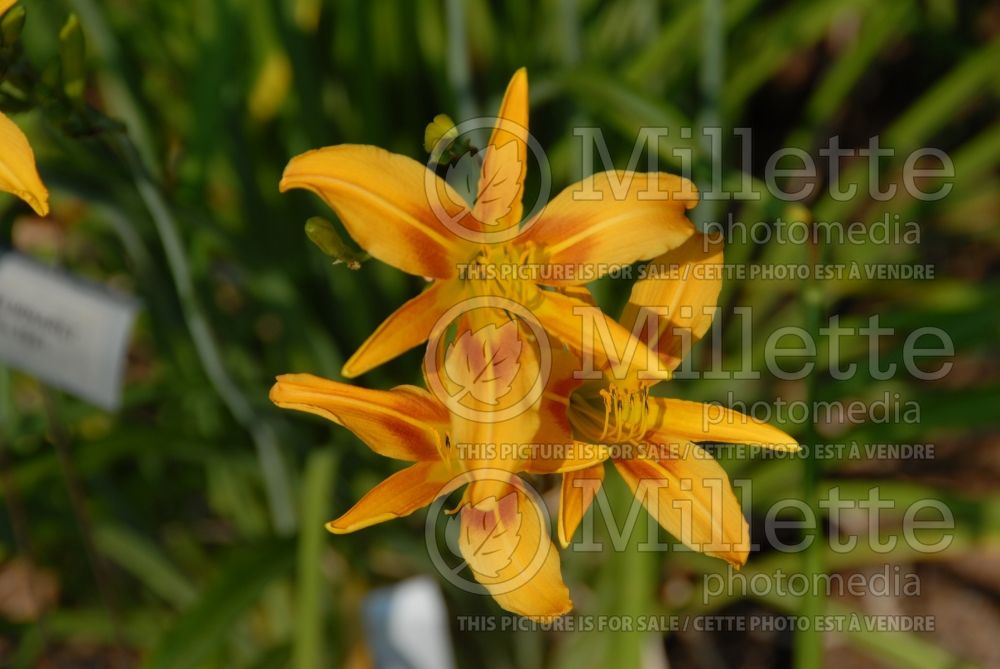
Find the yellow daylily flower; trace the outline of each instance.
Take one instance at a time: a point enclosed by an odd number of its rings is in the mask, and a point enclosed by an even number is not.
[[[545,430],[540,417],[562,420],[562,429],[569,429],[564,410],[541,398],[527,413],[506,420],[475,421],[452,412],[430,392],[413,386],[400,386],[386,392],[360,388],[306,374],[280,375],[269,396],[277,406],[317,414],[351,430],[378,454],[413,463],[376,486],[344,514],[326,525],[333,534],[349,533],[393,518],[403,517],[468,483],[458,506],[460,527],[458,547],[475,577],[504,609],[535,619],[565,614],[573,605],[561,576],[558,552],[550,540],[545,515],[517,476],[517,472],[557,472],[594,465],[600,458],[536,464],[526,458],[498,458],[486,452],[506,444],[531,443]],[[484,354],[483,341],[459,335],[449,353],[460,361]],[[492,331],[499,338],[510,336],[509,328]],[[487,341],[488,347],[504,343]],[[529,357],[522,364],[532,365]]]
[[[7,116],[0,112],[0,191],[10,192],[26,202],[41,216],[46,216],[49,210],[47,189],[42,182],[37,171],[34,154],[24,134]]]
[[[579,439],[587,443],[608,445],[615,468],[658,523],[690,548],[718,557],[738,567],[745,563],[749,550],[748,527],[724,469],[695,442],[718,442],[756,445],[781,450],[798,450],[798,443],[784,432],[768,424],[720,406],[651,396],[650,390],[659,380],[640,379],[646,360],[636,357],[624,378],[607,371],[601,381],[575,381],[573,371],[579,369],[579,360],[562,352],[560,364],[555,366],[548,393],[550,401],[560,402],[572,428],[561,439]],[[676,278],[652,278],[652,272],[635,284],[620,323],[629,328],[649,310],[667,308],[667,318],[658,318],[655,333],[644,327],[637,333],[659,356],[660,369],[674,370],[682,361],[686,348],[702,337],[711,324],[721,286],[722,248],[696,232],[684,245],[652,261],[651,266],[676,268]],[[566,547],[604,478],[604,464],[596,464],[563,473],[557,531],[560,543]],[[537,470],[545,466],[538,461],[531,466]]]
[[[522,68],[512,75],[480,167],[477,195],[471,206],[445,181],[416,160],[371,146],[345,144],[310,151],[289,161],[280,184],[282,192],[300,187],[317,193],[337,214],[351,237],[374,257],[411,274],[431,278],[430,286],[391,315],[343,366],[345,377],[357,376],[426,341],[435,323],[449,308],[467,298],[483,295],[501,295],[528,307],[544,328],[575,351],[593,355],[602,364],[608,360],[605,352],[582,340],[580,319],[573,310],[585,303],[553,288],[575,287],[599,278],[611,268],[655,257],[682,244],[693,230],[684,213],[697,202],[697,190],[688,180],[664,173],[606,172],[592,176],[562,191],[536,215],[522,223],[524,182],[529,154],[527,72]],[[612,339],[623,348],[629,340],[629,333],[609,319]],[[495,231],[513,231],[512,239],[500,242],[491,241]],[[537,272],[489,270],[529,267]],[[571,273],[587,266],[591,272]],[[463,274],[463,268],[480,270]]]

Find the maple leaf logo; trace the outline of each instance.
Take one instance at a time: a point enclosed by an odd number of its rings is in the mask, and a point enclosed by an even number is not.
[[[446,349],[445,370],[448,377],[460,386],[460,390],[452,397],[453,401],[461,399],[466,395],[471,395],[475,400],[491,405],[496,405],[500,399],[511,392],[513,382],[521,367],[519,360],[524,345],[519,337],[517,323],[511,320],[498,327],[490,322],[475,332],[467,330]]]
[[[466,203],[473,203],[477,193],[477,183],[480,177],[481,161],[479,155],[470,150],[463,153],[460,158],[448,167],[445,176],[445,180],[457,193],[463,197]]]
[[[476,505],[462,510],[463,521],[457,516],[450,519],[449,524],[458,523],[461,527],[459,541],[464,550],[462,552],[469,566],[481,576],[494,579],[500,577],[502,571],[511,565],[515,551],[521,539],[519,532],[522,522],[522,514],[518,506],[518,495],[516,491],[512,491],[498,500],[494,497],[488,497]]]
[[[475,208],[482,223],[489,226],[497,226],[510,211],[519,194],[522,177],[522,159],[519,153],[519,141],[510,141],[500,146],[493,146],[488,149],[483,165],[475,202]]]

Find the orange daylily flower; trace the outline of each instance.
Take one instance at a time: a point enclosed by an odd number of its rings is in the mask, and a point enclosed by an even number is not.
[[[48,201],[48,192],[38,174],[34,154],[24,134],[7,116],[0,112],[0,191],[10,192],[26,202],[41,216],[46,216],[49,210]],[[1,17],[6,7],[0,7]]]
[[[608,445],[615,468],[654,518],[669,532],[691,548],[721,558],[738,567],[745,563],[749,550],[748,527],[724,469],[695,442],[716,442],[750,444],[782,450],[798,450],[797,442],[781,430],[740,413],[716,405],[650,396],[650,388],[660,380],[642,378],[646,360],[635,357],[623,376],[606,371],[602,380],[573,381],[573,371],[580,369],[579,361],[564,352],[550,382],[549,399],[561,403],[573,430],[563,434],[563,440],[575,438],[588,443]],[[659,371],[677,369],[690,345],[700,339],[710,327],[721,286],[722,248],[696,232],[683,246],[654,260],[651,266],[675,268],[677,278],[653,278],[651,271],[634,285],[621,321],[623,328],[645,323],[650,310],[665,311],[654,331],[642,326],[636,334],[659,358]],[[557,538],[566,547],[604,478],[604,463],[563,473]]]
[[[333,534],[352,532],[389,519],[405,516],[468,483],[458,506],[460,527],[458,545],[474,576],[505,609],[528,617],[543,618],[564,614],[573,606],[561,577],[558,552],[550,539],[546,517],[516,473],[550,473],[591,466],[601,458],[535,463],[523,457],[497,458],[487,450],[506,444],[530,443],[547,433],[550,418],[564,430],[569,429],[564,410],[541,397],[525,413],[504,420],[476,421],[450,410],[431,393],[411,385],[384,391],[360,388],[306,374],[280,375],[269,396],[277,406],[317,414],[351,430],[378,454],[413,463],[376,486],[344,514],[326,525]],[[488,377],[492,375],[490,351],[518,329],[499,326],[478,337],[457,336],[448,355],[462,364],[486,353]],[[522,358],[523,364],[532,365],[530,354]]]
[[[0,191],[12,193],[26,202],[41,216],[46,216],[49,210],[48,203],[48,192],[38,174],[34,154],[27,139],[21,131],[7,116],[0,112]],[[0,0],[0,19],[15,4],[18,0]]]
[[[603,364],[607,356],[582,340],[580,319],[573,310],[585,303],[553,288],[576,287],[600,277],[612,267],[652,258],[681,245],[693,230],[684,213],[697,201],[697,190],[688,180],[664,173],[607,172],[595,175],[564,190],[534,216],[522,223],[524,182],[529,154],[527,73],[522,68],[512,76],[482,161],[476,199],[470,207],[449,184],[420,162],[372,146],[340,145],[310,151],[289,161],[280,184],[282,192],[300,187],[315,192],[334,210],[353,239],[372,256],[409,273],[432,279],[430,286],[391,315],[343,366],[344,377],[355,377],[426,341],[435,323],[449,308],[467,298],[483,295],[505,296],[529,308],[544,328],[575,351],[596,356]],[[624,347],[629,333],[609,319],[612,339]],[[518,272],[488,272],[492,269],[528,266],[542,270],[528,276]],[[490,242],[493,232],[512,231],[511,240]],[[462,268],[484,269],[463,277]],[[589,266],[589,273],[569,273]]]

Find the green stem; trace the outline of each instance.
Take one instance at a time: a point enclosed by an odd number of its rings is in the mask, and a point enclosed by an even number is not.
[[[279,534],[288,534],[295,530],[296,522],[288,475],[273,428],[266,420],[258,417],[252,405],[229,376],[207,318],[197,296],[176,219],[157,185],[151,166],[156,164],[151,142],[143,140],[147,135],[140,105],[133,90],[121,75],[108,74],[102,83],[119,114],[125,115],[130,135],[123,132],[105,133],[108,144],[120,154],[144,205],[153,221],[166,256],[171,279],[177,291],[185,323],[190,333],[200,362],[211,384],[237,422],[250,434],[255,446],[274,527]],[[108,73],[122,72],[122,55],[115,35],[99,5],[91,0],[74,0],[74,7],[81,17],[100,58],[109,65]],[[137,132],[139,137],[137,146],[135,136]]]
[[[85,554],[95,581],[100,599],[111,624],[115,649],[124,652],[125,646],[121,630],[121,618],[107,561],[98,553],[94,541],[94,528],[82,482],[76,469],[71,453],[70,437],[60,417],[58,405],[59,400],[55,392],[43,387],[43,405],[48,427],[48,439],[52,444],[55,451],[68,495],[72,512],[77,524],[83,544]],[[123,654],[115,653],[111,665],[116,669],[123,667]]]
[[[142,200],[154,223],[167,257],[167,262],[196,351],[210,382],[238,423],[248,431],[255,445],[275,529],[280,534],[289,534],[295,529],[296,521],[285,464],[280,454],[276,435],[268,423],[257,416],[250,403],[231,379],[222,362],[221,356],[207,318],[197,298],[184,248],[179,235],[177,223],[164,198],[146,170],[137,150],[126,135],[118,134],[117,144]]]
[[[715,183],[716,166],[722,159],[722,155],[716,155],[718,146],[713,143],[712,136],[703,132],[707,128],[721,128],[722,122],[720,104],[724,80],[725,34],[724,11],[722,0],[702,0],[702,57],[699,75],[702,104],[699,114],[698,124],[702,131],[700,138],[703,168],[706,162],[711,188],[701,190],[706,193],[716,191],[721,185]],[[709,222],[716,222],[718,215],[718,200],[702,198],[700,206],[693,212],[697,223],[703,225]]]
[[[561,33],[562,59],[565,66],[570,69],[578,65],[582,56],[578,0],[559,0],[559,13],[560,17],[559,26]]]
[[[634,624],[639,617],[651,615],[655,609],[656,580],[654,558],[665,554],[640,550],[644,533],[638,529],[647,521],[645,513],[641,513],[635,527],[631,528],[624,549],[619,551],[607,543],[606,550],[611,546],[612,554],[605,568],[612,572],[604,574],[606,585],[613,589],[609,614],[620,616]],[[615,631],[610,634],[606,658],[602,666],[641,667],[643,650],[651,634],[634,629],[630,631]],[[626,520],[633,505],[638,503],[632,492],[620,477],[612,475],[607,478],[605,485],[611,507],[615,510],[615,519]],[[657,537],[646,537],[647,541],[653,541]],[[605,519],[609,522],[617,522],[611,519]]]
[[[324,592],[325,584],[322,573],[322,559],[327,533],[323,525],[328,513],[330,495],[334,485],[337,461],[331,448],[313,452],[306,464],[301,497],[301,513],[303,521],[303,528],[299,538],[296,595],[296,620],[292,659],[294,669],[310,669],[327,665],[324,661],[324,638],[323,634],[324,604],[329,598],[329,594]]]
[[[112,27],[106,18],[105,11],[95,0],[72,0],[72,5],[84,28],[88,43],[94,50],[105,66],[102,70],[107,74],[100,75],[100,83],[104,97],[114,104],[113,116],[124,121],[128,128],[130,135],[145,163],[152,167],[156,166],[154,144],[151,133],[133,87],[126,76],[120,73],[127,71],[126,60],[122,53]]]
[[[446,5],[447,39],[447,78],[456,101],[459,118],[459,122],[473,118],[475,114],[475,105],[471,90],[465,8],[464,0],[447,0]]]
[[[824,572],[823,548],[826,538],[822,528],[822,519],[819,507],[819,486],[822,473],[820,462],[815,456],[814,446],[817,441],[814,421],[810,421],[803,440],[810,451],[803,459],[802,486],[803,501],[811,508],[813,524],[805,530],[810,542],[802,554],[802,570],[811,583],[815,582],[813,575]],[[800,615],[809,625],[796,635],[794,650],[794,666],[798,669],[818,669],[822,667],[822,634],[816,630],[816,622],[826,609],[823,594],[812,587],[801,600]],[[819,339],[819,331],[823,308],[823,296],[820,283],[813,270],[812,277],[803,294],[803,298],[807,330],[815,343]],[[820,245],[807,245],[807,262],[813,266],[824,263],[825,247]],[[815,401],[817,386],[817,375],[815,371],[807,380],[808,403]]]

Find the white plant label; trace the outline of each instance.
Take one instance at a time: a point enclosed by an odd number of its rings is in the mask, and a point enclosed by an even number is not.
[[[438,585],[428,577],[418,576],[389,587],[381,588],[368,595],[363,604],[366,638],[376,669],[453,669],[455,665],[449,636],[446,607]]]
[[[16,253],[4,253],[0,258],[0,361],[105,409],[114,410],[120,405],[122,380],[129,337],[138,307],[137,302],[127,297],[114,294],[97,285],[88,283],[60,271],[48,268]]]

